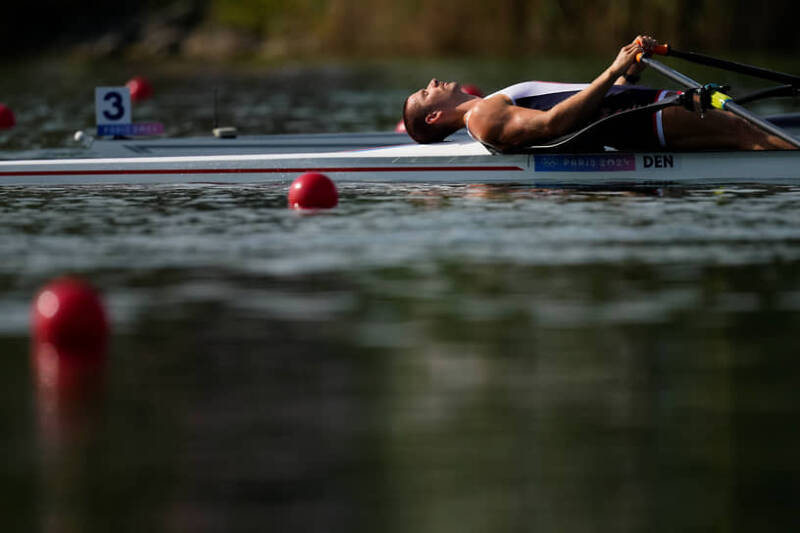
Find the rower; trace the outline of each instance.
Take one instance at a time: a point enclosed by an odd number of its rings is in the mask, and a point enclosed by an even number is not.
[[[657,42],[649,36],[640,36],[631,43],[622,47],[616,58],[604,72],[589,84],[554,84],[546,82],[529,82],[513,85],[484,98],[464,94],[456,82],[444,82],[434,79],[425,87],[411,94],[404,104],[403,116],[407,131],[414,140],[421,143],[438,142],[463,127],[475,139],[497,151],[506,152],[546,143],[620,111],[649,104],[674,93],[635,85],[646,62],[639,61],[641,54],[651,52]],[[792,144],[755,126],[730,112],[716,109],[706,110],[700,115],[684,107],[672,106],[657,111],[653,114],[631,113],[603,131],[603,144],[626,150],[769,149],[794,149]]]

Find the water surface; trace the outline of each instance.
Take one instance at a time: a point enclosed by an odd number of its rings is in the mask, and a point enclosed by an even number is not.
[[[7,530],[320,531],[571,531],[792,530],[797,524],[794,502],[800,483],[797,391],[800,380],[795,334],[800,321],[800,188],[739,187],[716,189],[589,190],[340,183],[340,205],[334,210],[303,214],[286,209],[286,184],[224,186],[3,187],[0,191],[0,435],[6,462],[0,474]],[[385,129],[393,124],[404,71],[338,67],[235,76],[228,87],[237,123],[273,132]],[[103,292],[114,328],[106,363],[85,367],[60,360],[63,381],[52,381],[52,367],[33,357],[27,330],[29,306],[36,289],[48,280],[67,273],[84,276]],[[71,149],[66,141],[76,114],[84,117],[92,102],[66,101],[49,92],[41,112],[23,105],[20,116],[54,132],[48,141],[26,128],[2,138],[9,150]],[[197,76],[174,72],[159,99],[134,112],[144,120],[158,116],[176,133],[203,133],[210,111],[184,96]],[[329,101],[278,119],[278,103],[317,93],[325,83]],[[499,67],[483,66],[481,82],[511,77]],[[72,73],[75,90],[94,76]],[[361,98],[366,114],[343,104]],[[18,80],[34,80],[41,75],[27,69]]]

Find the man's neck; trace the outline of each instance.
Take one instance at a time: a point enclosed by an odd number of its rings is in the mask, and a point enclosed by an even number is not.
[[[473,97],[457,105],[455,109],[459,116],[459,122],[462,126],[466,126],[466,120],[467,114],[483,99],[479,97],[473,96]]]

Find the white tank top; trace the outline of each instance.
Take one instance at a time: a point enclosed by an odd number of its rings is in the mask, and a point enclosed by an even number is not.
[[[548,101],[548,103],[555,101],[550,107],[589,86],[589,84],[583,83],[578,84],[535,81],[527,81],[512,85],[489,95],[487,98],[500,94],[502,94],[509,97],[514,105],[520,105],[531,99],[535,98]],[[555,95],[565,95],[562,99]],[[556,98],[540,98],[543,97],[554,97]],[[522,107],[528,107],[523,104]]]
[[[487,98],[502,94],[510,98],[512,105],[545,111],[589,86],[587,83],[565,83],[538,81],[527,81],[515,84],[490,94]],[[475,140],[479,140],[474,137],[470,130],[468,122],[470,113],[465,114],[465,124],[468,135]]]

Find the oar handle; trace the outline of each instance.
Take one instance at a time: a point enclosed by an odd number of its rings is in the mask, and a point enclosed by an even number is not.
[[[665,43],[663,44],[659,44],[654,46],[648,50],[646,50],[646,53],[660,55],[669,55],[670,49],[670,45]],[[644,42],[638,37],[635,42],[644,48]],[[638,55],[637,60],[638,62],[639,57]]]
[[[651,49],[651,53],[658,55],[663,55],[665,56],[670,54],[670,45],[665,43],[664,44],[660,44],[655,46]]]
[[[636,61],[640,63],[642,62],[642,58],[645,58],[652,54],[668,55],[669,50],[668,45],[659,45],[650,52],[641,52],[636,55]],[[665,46],[667,48],[661,48]]]

